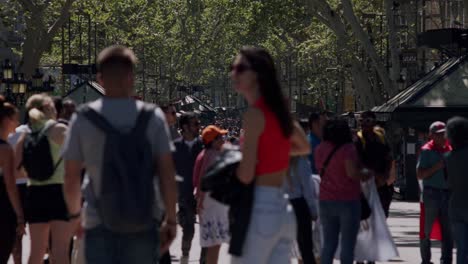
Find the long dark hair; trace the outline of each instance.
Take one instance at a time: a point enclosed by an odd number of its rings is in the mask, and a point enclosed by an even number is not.
[[[323,140],[326,141],[333,143],[335,145],[340,146],[348,143],[352,143],[352,136],[350,128],[347,121],[342,119],[333,119],[327,121],[323,129]]]
[[[5,97],[1,95],[0,96],[0,124],[5,118],[9,118],[11,117],[17,112],[17,108],[12,104],[6,101]]]
[[[266,104],[270,111],[272,111],[278,120],[284,136],[287,137],[291,136],[293,129],[293,122],[281,88],[277,78],[276,71],[273,60],[269,53],[264,48],[250,47],[245,47],[240,50],[240,54],[247,60],[250,65],[251,69],[257,73],[257,79],[261,96],[264,98]]]

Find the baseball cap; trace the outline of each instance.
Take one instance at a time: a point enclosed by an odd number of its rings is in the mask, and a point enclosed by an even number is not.
[[[228,134],[228,131],[227,130],[223,130],[218,127],[213,125],[210,125],[203,129],[202,134],[203,143],[208,144],[218,137],[220,135],[224,135]]]
[[[446,129],[446,125],[445,123],[440,121],[433,122],[430,126],[429,132],[432,134],[445,133]]]

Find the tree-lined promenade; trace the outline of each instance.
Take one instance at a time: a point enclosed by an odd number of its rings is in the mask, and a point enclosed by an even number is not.
[[[399,11],[392,1],[308,0],[297,1],[289,0],[248,1],[238,0],[173,0],[169,1],[127,0],[122,1],[68,0],[54,1],[4,0],[0,13],[0,30],[8,31],[22,39],[22,44],[13,48],[21,58],[19,69],[30,77],[38,66],[61,66],[63,62],[85,64],[94,60],[95,53],[109,44],[119,43],[132,47],[139,55],[139,64],[137,90],[143,98],[163,97],[175,98],[178,86],[199,85],[210,89],[204,91],[212,97],[220,93],[221,100],[227,101],[226,90],[230,84],[227,75],[227,68],[238,48],[245,45],[256,45],[265,47],[271,52],[278,64],[282,85],[289,97],[297,96],[302,103],[310,105],[324,104],[330,108],[344,109],[344,98],[353,97],[358,108],[363,109],[378,105],[398,91],[397,81],[400,77],[399,44],[396,39],[404,34],[396,32],[394,17]],[[3,45],[8,46],[8,40]]]

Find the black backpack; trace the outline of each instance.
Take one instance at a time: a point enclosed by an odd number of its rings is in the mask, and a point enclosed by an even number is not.
[[[149,121],[154,114],[155,107],[146,104],[138,115],[135,125],[132,130],[127,133],[122,132],[115,128],[100,114],[88,106],[82,107],[78,112],[105,134],[105,141],[102,155],[101,182],[101,190],[92,190],[96,199],[97,209],[102,222],[109,230],[119,233],[134,233],[149,229],[154,224],[155,192],[153,183],[154,177],[154,161],[150,143],[146,132]],[[100,196],[95,196],[97,191]]]
[[[63,158],[60,158],[58,162],[54,164],[53,158],[51,152],[50,144],[47,136],[47,132],[58,123],[53,122],[48,122],[41,130],[26,134],[23,145],[23,156],[22,165],[25,169],[29,178],[34,180],[41,181],[45,181],[49,179],[54,173],[61,162]]]

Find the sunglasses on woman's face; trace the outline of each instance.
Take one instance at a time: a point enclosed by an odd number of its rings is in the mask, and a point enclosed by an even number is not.
[[[251,69],[248,65],[244,64],[240,64],[234,65],[234,64],[230,66],[230,70],[231,72],[233,71],[239,74]]]

